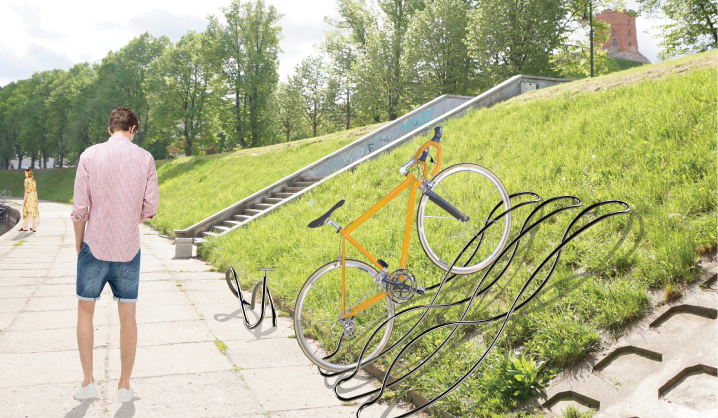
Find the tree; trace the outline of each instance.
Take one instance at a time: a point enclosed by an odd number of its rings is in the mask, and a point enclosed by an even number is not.
[[[316,137],[319,128],[324,126],[329,112],[327,81],[323,60],[321,56],[310,56],[302,60],[300,64],[295,67],[295,74],[291,77],[289,89],[298,93],[299,101],[302,115],[306,120],[312,130],[312,136]]]
[[[563,33],[562,22],[566,13],[561,0],[479,0],[476,8],[471,15],[467,40],[470,55],[475,61],[481,76],[480,81],[483,88],[487,88],[518,74],[553,75],[551,60],[553,52],[561,44]]]
[[[475,71],[465,42],[471,9],[465,0],[436,0],[428,3],[425,9],[417,13],[409,25],[405,42],[405,60],[410,84],[413,88],[412,97],[414,106],[444,94],[468,95],[473,93],[474,87]]]
[[[641,13],[655,17],[664,16],[672,22],[659,26],[661,30],[661,38],[660,45],[664,48],[659,54],[659,59],[667,59],[678,56],[711,50],[718,48],[718,7],[715,0],[638,0]]]
[[[302,99],[299,92],[287,83],[280,82],[274,94],[274,104],[275,120],[278,126],[278,130],[281,131],[287,143],[301,128],[302,124],[302,114],[301,103]]]
[[[555,71],[560,75],[568,78],[583,76],[589,76],[591,72],[591,64],[590,53],[591,49],[590,36],[591,27],[584,21],[583,17],[588,15],[591,8],[594,13],[605,8],[623,9],[625,1],[591,0],[592,8],[587,1],[568,0],[563,3],[565,14],[560,25],[560,43],[551,59]],[[594,74],[604,73],[608,68],[606,63],[608,58],[607,51],[602,49],[605,42],[609,40],[610,24],[594,17],[593,26]]]
[[[357,58],[352,70],[357,83],[358,103],[363,113],[376,121],[396,119],[406,106],[405,71],[403,60],[406,33],[412,16],[423,7],[423,2],[418,0],[378,0],[375,7],[360,0],[339,0],[338,9],[341,19],[332,23],[339,28],[349,31],[348,35],[353,41],[357,50]]]
[[[221,74],[233,98],[233,112],[227,123],[234,131],[232,139],[244,148],[259,145],[266,134],[267,112],[268,101],[278,81],[278,67],[279,41],[281,37],[281,28],[278,23],[282,16],[273,6],[266,6],[263,0],[256,0],[250,3],[242,3],[238,0],[233,0],[230,6],[222,9],[226,24],[221,23],[216,16],[210,15],[206,36],[206,45],[209,61],[217,73]]]
[[[357,55],[356,48],[345,34],[339,30],[326,32],[325,39],[321,46],[322,51],[328,55],[329,59],[327,70],[328,99],[335,109],[331,114],[337,122],[343,125],[345,129],[349,129],[356,114],[354,103],[357,88],[357,84],[352,73],[352,68],[356,60]]]
[[[150,110],[146,92],[143,85],[148,74],[149,66],[171,43],[166,36],[155,38],[147,32],[133,39],[116,53],[111,52],[104,58],[98,70],[97,89],[93,98],[94,104],[96,110],[93,119],[91,137],[95,143],[106,140],[107,134],[107,121],[112,110],[121,106],[129,107],[138,117],[140,121],[139,129],[133,140],[137,145],[144,146],[143,141],[151,128],[149,114]]]
[[[164,50],[163,54],[150,65],[149,75],[143,88],[148,91],[148,100],[152,110],[150,115],[154,128],[152,141],[161,143],[163,148],[169,146],[170,136],[184,141],[184,153],[191,157],[195,148],[208,144],[217,136],[212,121],[212,106],[217,99],[214,87],[215,77],[202,53],[202,35],[194,32],[190,32],[183,36],[176,46],[170,46]]]
[[[73,110],[77,103],[77,99],[91,82],[94,73],[91,66],[86,63],[75,64],[69,71],[63,73],[54,80],[50,89],[50,95],[45,101],[46,111],[45,122],[47,134],[53,138],[55,148],[53,154],[57,155],[57,162],[60,168],[65,165],[65,159],[71,149],[72,144],[79,140],[70,129],[73,116]]]
[[[19,155],[21,160],[24,154],[18,140],[20,124],[16,118],[18,114],[19,103],[24,100],[23,83],[22,82],[12,82],[0,89],[0,155],[3,160],[3,165],[5,169],[9,169],[10,160]]]

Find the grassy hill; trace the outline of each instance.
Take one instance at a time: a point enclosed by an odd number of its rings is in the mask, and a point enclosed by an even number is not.
[[[161,198],[157,216],[149,222],[154,227],[173,236],[173,229],[183,229],[261,189],[378,128],[382,124],[376,124],[339,132],[319,137],[268,146],[212,155],[187,157],[170,160],[156,161],[160,194]],[[75,174],[75,168],[60,169],[35,170],[33,175],[36,179],[39,199],[72,203]],[[0,170],[0,190],[11,190],[12,196],[24,196],[24,174],[22,170]]]
[[[64,168],[61,169],[33,170],[33,175],[36,181],[39,199],[68,203],[72,202],[75,174],[75,168]],[[10,190],[12,196],[21,198],[24,194],[24,181],[25,179],[24,170],[0,170],[0,190]]]
[[[474,417],[500,416],[519,404],[502,373],[511,353],[519,352],[555,367],[567,367],[581,360],[599,343],[601,336],[616,334],[650,308],[649,289],[660,289],[671,295],[695,278],[696,255],[716,248],[716,53],[712,52],[667,62],[630,68],[624,71],[527,93],[491,108],[478,110],[444,124],[443,167],[464,161],[484,165],[499,176],[510,193],[529,190],[546,198],[567,194],[581,198],[586,206],[599,200],[620,199],[629,203],[637,218],[617,218],[596,227],[566,249],[560,267],[545,294],[548,307],[516,315],[488,364],[439,405],[457,416]],[[221,270],[234,265],[245,286],[259,278],[258,266],[276,266],[271,279],[272,294],[290,307],[304,281],[316,268],[336,258],[340,240],[327,228],[310,230],[305,226],[342,198],[347,202],[333,217],[339,224],[346,225],[403,180],[397,170],[428,137],[416,139],[392,152],[333,178],[297,200],[228,235],[212,239],[200,248],[200,254]],[[190,225],[357,138],[375,127],[260,149],[158,162],[161,204],[154,226],[166,232]],[[456,348],[426,367],[420,377],[409,379],[409,384],[430,398],[470,366],[494,328],[488,327],[462,333],[452,342]],[[406,197],[395,200],[352,235],[370,251],[395,266],[399,261]],[[36,171],[40,199],[71,200],[74,169]],[[532,242],[537,255],[523,254],[516,275],[526,274],[541,260],[541,251],[553,248],[571,216],[567,215],[542,228]],[[440,271],[427,261],[413,233],[408,266],[422,285],[440,280]],[[22,195],[22,172],[0,171],[0,190],[10,188],[14,195]],[[417,359],[434,348],[438,340],[433,337],[412,347]],[[496,306],[506,307],[511,298],[497,294]],[[506,284],[506,294],[516,293],[519,281]],[[613,259],[601,261],[613,246],[619,247]],[[573,280],[577,273],[594,272],[587,280]],[[453,310],[442,313],[444,321],[457,313]],[[617,245],[625,231],[629,239]],[[398,323],[395,335],[401,335],[402,325]]]
[[[601,200],[620,199],[630,203],[635,218],[615,218],[594,228],[567,248],[554,280],[557,284],[544,292],[549,306],[519,315],[512,322],[486,367],[440,404],[456,416],[493,416],[520,404],[507,388],[508,379],[497,374],[517,351],[555,367],[567,367],[581,360],[598,344],[602,335],[616,334],[650,308],[649,289],[662,289],[670,296],[695,279],[696,255],[716,247],[716,66],[713,52],[535,91],[488,109],[478,110],[444,124],[443,167],[468,161],[487,167],[499,176],[510,193],[529,190],[545,198],[568,194],[581,198],[585,206]],[[202,256],[222,270],[232,264],[246,285],[259,278],[258,267],[273,265],[272,287],[274,296],[290,306],[305,280],[316,268],[336,258],[340,240],[326,228],[311,230],[305,226],[341,199],[348,201],[333,217],[341,226],[349,223],[403,180],[397,170],[428,137],[405,144],[395,151],[342,174],[265,217],[227,235],[211,239],[199,249]],[[495,328],[489,327],[458,335],[452,342],[457,348],[428,365],[421,376],[410,379],[408,385],[429,397],[436,395],[470,367]],[[396,199],[352,235],[372,253],[395,266],[398,262],[406,200]],[[423,285],[440,280],[440,272],[426,260],[413,234],[409,268]],[[532,248],[539,253],[554,247],[571,217],[567,215],[537,232]],[[442,339],[425,339],[411,348],[417,361]],[[525,274],[544,257],[523,255],[515,274]],[[511,302],[507,295],[517,291],[522,283],[507,283],[505,296],[496,296],[496,309]],[[575,281],[576,273],[594,272],[587,280]],[[601,261],[613,246],[619,248],[612,259]],[[348,251],[349,257],[362,258],[357,252]],[[457,312],[446,311],[444,320]],[[629,239],[619,241],[625,232]],[[395,332],[401,335],[402,323]]]

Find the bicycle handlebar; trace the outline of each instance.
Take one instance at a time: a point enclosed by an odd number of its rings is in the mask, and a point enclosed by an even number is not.
[[[441,148],[439,144],[443,133],[443,128],[441,125],[435,127],[435,134],[433,138],[422,146],[416,153],[407,163],[400,167],[399,171],[403,175],[408,175],[408,170],[416,165],[420,162],[424,167],[424,174],[426,178],[427,167],[425,162],[426,158],[430,156],[429,154],[428,147],[432,146],[437,149],[437,160],[435,168],[431,175],[434,176],[438,173],[441,163]]]

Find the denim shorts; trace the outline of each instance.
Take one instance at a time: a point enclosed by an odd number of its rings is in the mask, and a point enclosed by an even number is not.
[[[100,295],[106,283],[110,285],[115,301],[124,302],[136,302],[138,295],[140,264],[140,249],[132,260],[127,262],[112,262],[95,259],[87,243],[83,243],[77,262],[77,275],[76,290],[78,299],[86,301],[93,301],[100,300]]]

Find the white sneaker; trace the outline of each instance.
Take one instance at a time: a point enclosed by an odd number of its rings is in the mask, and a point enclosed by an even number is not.
[[[134,391],[133,389],[129,389],[120,388],[117,393],[117,397],[119,402],[124,403],[131,401],[131,400],[134,396]]]
[[[98,392],[93,382],[84,387],[81,386],[75,391],[74,398],[80,400],[96,398],[98,397]]]

